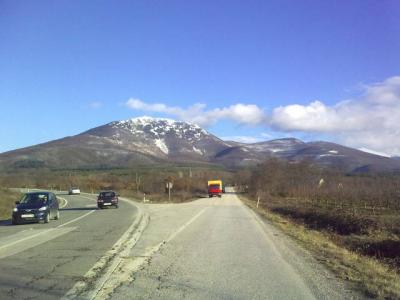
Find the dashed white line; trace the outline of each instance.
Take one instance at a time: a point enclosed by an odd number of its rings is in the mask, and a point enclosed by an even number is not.
[[[54,230],[56,228],[52,228],[45,230],[38,233],[21,239],[10,243],[2,246],[0,246],[0,250],[1,249],[12,246],[23,241],[36,237],[45,233],[47,233]]]
[[[86,196],[79,195],[79,197],[87,199],[95,202],[97,200]]]
[[[94,210],[92,210],[87,213],[74,219],[67,222],[63,224],[57,226],[56,228],[59,228],[67,225],[77,221],[85,217],[94,212],[96,211]]]

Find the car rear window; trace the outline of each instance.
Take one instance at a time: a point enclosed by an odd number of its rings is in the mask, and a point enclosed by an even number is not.
[[[115,193],[113,192],[101,192],[100,195],[102,197],[115,197]]]

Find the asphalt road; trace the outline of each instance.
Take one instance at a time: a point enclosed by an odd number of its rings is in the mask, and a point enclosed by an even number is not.
[[[134,248],[126,256],[109,281],[97,295],[98,299],[110,298],[115,299],[355,299],[359,296],[352,292],[296,244],[272,226],[263,221],[240,201],[235,194],[224,194],[222,198],[203,199],[184,204],[147,205],[143,208],[150,216],[149,224]]]
[[[105,255],[113,246],[134,221],[137,215],[137,208],[129,203],[120,201],[120,207],[116,209],[112,208],[101,210],[96,210],[96,197],[92,195],[59,195],[67,201],[67,204],[62,198],[60,204],[65,207],[60,210],[60,220],[52,220],[47,224],[28,224],[13,226],[7,221],[0,223],[0,299],[58,299],[62,297]]]
[[[274,227],[261,219],[241,202],[235,194],[226,193],[222,198],[201,199],[185,204],[132,204],[128,202],[120,202],[120,209],[95,210],[95,196],[89,195],[70,196],[62,195],[69,203],[61,212],[61,219],[47,224],[32,224],[12,226],[7,222],[0,223],[0,299],[199,299],[355,299],[359,297],[292,241]]]

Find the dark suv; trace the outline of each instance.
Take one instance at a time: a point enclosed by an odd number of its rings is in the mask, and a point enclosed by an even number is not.
[[[16,206],[13,210],[12,217],[12,224],[16,224],[28,222],[41,222],[48,223],[50,220],[50,218],[59,219],[59,204],[57,198],[55,194],[50,192],[34,192],[30,193],[26,193],[21,200],[16,202]]]
[[[113,206],[116,208],[118,208],[118,194],[113,191],[101,191],[99,195],[97,200],[97,204],[98,208],[102,209],[103,208],[106,206]]]

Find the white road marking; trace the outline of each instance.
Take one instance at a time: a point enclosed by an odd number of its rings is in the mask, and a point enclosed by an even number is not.
[[[129,258],[130,251],[132,247],[127,247],[120,253],[118,261],[115,265],[110,272],[107,272],[104,279],[102,279],[103,283],[99,288],[97,292],[90,297],[91,300],[96,299],[108,299],[109,297],[116,288],[125,282],[131,281],[133,273],[137,272],[143,264],[147,262],[156,252],[158,252],[163,245],[172,240],[203,214],[208,207],[206,207],[203,209],[177,230],[173,233],[164,241],[160,243],[153,247],[142,256],[138,257],[133,260]]]
[[[84,196],[80,195],[79,196],[79,197],[87,199],[95,202],[96,200],[96,199]]]
[[[132,248],[140,237],[148,223],[149,215],[143,215],[139,207],[138,207],[131,202],[127,201],[133,206],[138,208],[138,217],[124,233],[120,238],[105,255],[98,260],[88,272],[84,275],[84,279],[76,283],[61,299],[76,299],[74,298],[93,299],[97,295],[99,291],[112,273],[113,273],[120,263],[121,259],[121,253],[125,253]],[[105,275],[101,276],[100,279],[96,279],[100,272],[104,272],[104,268],[106,268],[108,263],[109,266],[106,270]],[[85,291],[89,283],[90,286],[94,286],[91,290]],[[92,283],[93,280],[97,280]]]
[[[64,202],[65,203],[58,208],[63,208],[67,206],[68,205],[68,201],[64,198],[59,196],[56,197],[64,201]]]
[[[96,211],[94,210],[92,210],[87,213],[74,219],[62,224],[55,227],[44,230],[41,231],[35,234],[27,236],[23,238],[19,239],[7,244],[3,245],[0,246],[0,250],[10,247],[14,245],[25,241],[36,237],[50,232],[58,229],[59,228],[63,227],[79,220],[85,217],[94,212]],[[24,233],[28,231],[31,231],[31,229],[27,230],[24,230],[18,233]],[[76,228],[75,226],[74,229]]]
[[[74,219],[67,222],[63,224],[57,226],[56,228],[59,228],[67,225],[77,221],[85,217],[94,212],[96,211],[94,210],[92,210],[87,213]]]
[[[162,243],[169,242],[173,239],[180,233],[185,229],[199,217],[203,214],[208,207],[206,207],[203,209],[193,217],[186,223],[179,228],[179,229],[169,236],[167,240],[164,242]]]
[[[61,229],[53,228],[45,230],[41,229],[29,230],[30,232],[20,232],[11,236],[7,236],[6,238],[0,239],[0,245],[6,243],[0,247],[0,259],[16,254],[39,245],[45,242],[49,241],[74,230],[77,227],[71,227],[69,228],[63,228]],[[32,232],[32,231],[40,231],[37,233],[29,236]],[[9,243],[10,240],[14,242]]]
[[[36,234],[32,235],[26,237],[15,241],[4,245],[0,246],[0,250],[5,248],[10,247],[16,244],[32,238],[36,237],[45,233],[47,233],[54,230],[56,228],[52,228],[45,230],[41,231]],[[23,231],[19,233],[22,233],[27,231]]]

